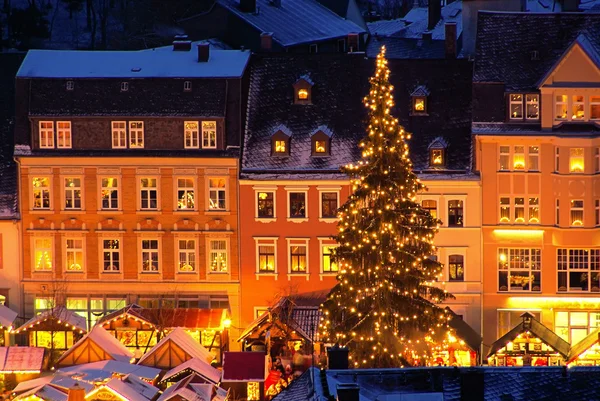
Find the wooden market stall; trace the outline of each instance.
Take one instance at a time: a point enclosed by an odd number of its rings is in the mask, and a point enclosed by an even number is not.
[[[125,346],[100,326],[95,326],[92,330],[83,337],[60,357],[56,364],[57,367],[61,367],[91,363],[106,360],[111,360],[129,363],[133,361],[133,353]]]
[[[62,351],[66,350],[73,346],[87,331],[87,322],[85,318],[64,307],[56,307],[39,314],[33,317],[13,332],[17,334],[22,333],[28,333],[29,346],[36,347],[42,347]]]
[[[221,380],[221,371],[213,367],[205,361],[199,358],[193,358],[168,371],[162,378],[158,384],[162,386],[167,387],[172,384],[180,381],[187,376],[194,374],[198,376],[206,382],[218,385]]]
[[[20,347],[14,346],[12,347],[0,347],[0,388],[4,388],[7,386],[12,389],[15,385],[21,382],[33,379],[38,377],[44,367],[45,355],[45,349],[33,347]]]
[[[193,358],[197,358],[209,363],[214,359],[213,355],[182,328],[177,328],[172,331],[150,350],[139,359],[138,365],[150,366],[161,369],[172,369],[181,364]]]
[[[600,327],[592,332],[578,343],[571,347],[567,360],[567,365],[582,366],[600,366]]]
[[[10,345],[9,338],[9,334],[13,327],[14,322],[18,315],[18,313],[3,305],[0,305],[0,346],[6,346]]]
[[[449,323],[451,330],[444,342],[444,346],[441,349],[434,352],[431,364],[437,366],[457,366],[461,367],[470,366],[477,366],[479,361],[479,356],[482,340],[481,336],[461,318],[450,311],[453,316]]]
[[[85,395],[85,400],[93,401],[97,400],[108,401],[147,401],[154,400],[159,393],[159,389],[139,378],[133,374],[120,378],[114,378],[98,386],[92,391]]]
[[[166,401],[170,400],[181,401],[224,401],[229,399],[229,391],[224,389],[213,383],[208,383],[200,381],[201,379],[195,374],[191,374],[166,389],[157,401]]]
[[[498,366],[556,366],[563,365],[570,351],[570,345],[555,333],[540,322],[531,314],[527,312],[521,315],[522,321],[510,331],[493,343],[487,357],[489,365]]]

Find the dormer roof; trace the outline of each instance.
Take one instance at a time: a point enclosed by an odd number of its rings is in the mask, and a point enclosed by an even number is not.
[[[437,137],[429,144],[428,149],[445,149],[448,147],[448,143],[447,142],[444,138],[440,137]]]
[[[424,85],[419,85],[412,91],[411,96],[416,97],[414,96],[425,97],[429,96],[430,92],[428,88]]]
[[[326,126],[325,125],[321,125],[315,130],[311,133],[311,137],[320,132],[324,133],[324,134],[330,138],[333,136],[333,132]]]
[[[272,135],[274,135],[279,132],[280,132],[287,136],[287,137],[291,137],[292,136],[292,132],[285,126],[286,125],[280,124],[273,129]]]
[[[309,84],[309,85],[314,86],[314,82],[311,80],[310,75],[306,74],[300,76],[298,80],[294,83],[297,84],[303,81],[304,81]]]

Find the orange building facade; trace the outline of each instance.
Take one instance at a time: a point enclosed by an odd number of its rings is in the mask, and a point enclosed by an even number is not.
[[[575,344],[600,325],[600,177],[600,142],[598,138],[600,115],[600,66],[586,34],[574,27],[589,24],[600,29],[600,20],[591,16],[573,15],[559,21],[555,15],[482,14],[479,20],[480,27],[510,32],[511,37],[524,38],[512,30],[518,20],[525,32],[539,32],[539,40],[552,45],[557,54],[542,56],[534,54],[521,66],[515,65],[515,74],[491,75],[490,70],[504,71],[512,49],[505,62],[484,54],[475,61],[474,97],[487,96],[486,110],[474,111],[473,131],[476,136],[476,158],[482,181],[483,282],[483,328],[484,344],[490,344],[520,322],[522,313],[528,311],[570,344]],[[502,41],[503,34],[496,32],[480,39],[481,51]],[[522,47],[515,43],[510,49]],[[501,82],[491,82],[499,77]]]

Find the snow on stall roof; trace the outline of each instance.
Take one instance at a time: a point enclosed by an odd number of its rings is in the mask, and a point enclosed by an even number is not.
[[[169,341],[171,341],[180,347],[189,355],[193,358],[198,358],[207,361],[213,359],[213,355],[203,346],[196,341],[193,337],[180,327],[178,327],[166,336],[150,350],[139,359],[138,364],[142,364],[147,359]]]
[[[195,372],[206,379],[216,384],[220,382],[221,378],[221,372],[217,369],[213,368],[210,364],[199,358],[193,358],[175,367],[167,372],[162,379],[162,381],[168,380],[169,378],[174,376],[187,369],[193,370]]]
[[[133,374],[129,374],[122,380],[131,387],[138,393],[142,395],[148,399],[153,399],[154,397],[159,391],[156,387],[146,382],[137,376]]]
[[[94,394],[102,389],[107,389],[123,398],[123,399],[131,401],[147,401],[154,396],[147,397],[150,395],[150,391],[145,394],[140,393],[137,388],[133,386],[129,383],[118,378],[113,378],[103,385],[99,386],[95,390],[88,394],[86,398],[89,397],[93,399]],[[154,395],[158,394],[158,389],[155,388]]]
[[[112,335],[107,332],[102,326],[96,326],[77,342],[67,351],[63,354],[57,363],[64,359],[65,357],[73,352],[88,339],[92,341],[112,357],[114,360],[127,363],[134,357],[130,350],[126,347]]]
[[[81,375],[88,381],[93,381],[96,379],[110,378],[113,373],[122,375],[132,373],[139,377],[149,380],[154,380],[160,373],[160,369],[145,366],[137,365],[116,361],[100,361],[81,365],[78,365],[66,368],[62,368],[57,372],[63,372],[70,375]]]
[[[30,50],[24,60],[17,74],[17,78],[60,78],[64,79],[77,78],[216,78],[241,77],[249,60],[250,52],[235,50],[210,50],[210,56],[208,62],[197,62],[197,51],[194,47],[191,51],[150,51],[146,50],[136,51],[82,51],[60,50]]]
[[[87,319],[64,307],[57,307],[53,309],[45,311],[33,317],[21,326],[15,330],[18,332],[31,327],[38,322],[42,322],[47,319],[55,319],[64,322],[68,322],[68,324],[80,330],[87,331]]]
[[[67,394],[49,385],[42,385],[18,396],[14,400],[16,401],[27,398],[31,396],[35,396],[42,400],[47,401],[67,401]]]
[[[0,373],[6,373],[18,371],[23,372],[27,371],[32,372],[40,372],[42,368],[45,348],[37,347],[22,347],[15,346],[7,348],[8,352],[7,352],[3,366],[0,366]]]
[[[0,328],[5,327],[11,327],[18,314],[14,311],[7,307],[3,305],[0,305]]]
[[[21,382],[13,389],[13,393],[20,393],[36,388],[40,387],[51,382],[55,377],[50,375],[48,376],[40,377],[38,378]]]

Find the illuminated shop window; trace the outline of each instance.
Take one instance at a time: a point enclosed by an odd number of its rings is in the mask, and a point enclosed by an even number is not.
[[[584,173],[584,148],[570,148],[570,162],[569,164],[570,168],[570,172],[577,173]]]
[[[541,290],[541,249],[531,248],[500,248],[498,251],[498,257],[499,291],[532,291],[536,292]]]

